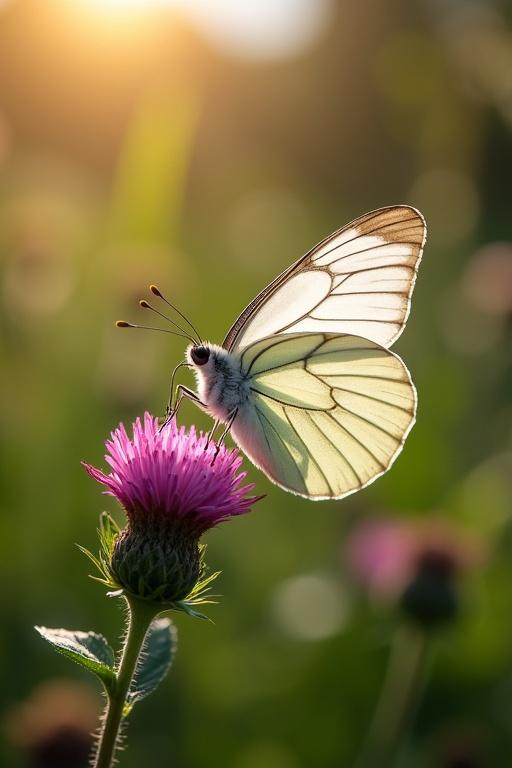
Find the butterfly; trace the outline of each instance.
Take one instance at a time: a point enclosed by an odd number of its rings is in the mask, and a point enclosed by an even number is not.
[[[197,391],[178,385],[176,403],[170,415],[174,415],[184,397],[191,399],[215,419],[214,429],[221,423],[225,425],[221,441],[229,430],[235,443],[272,482],[289,492],[313,500],[340,499],[370,484],[388,470],[400,452],[416,417],[417,395],[409,373],[400,357],[388,349],[403,331],[410,309],[410,301],[426,236],[424,216],[410,206],[401,205],[374,210],[331,234],[272,281],[243,311],[229,330],[221,346],[195,339],[187,349],[187,364],[196,375]],[[164,298],[153,285],[153,292]]]

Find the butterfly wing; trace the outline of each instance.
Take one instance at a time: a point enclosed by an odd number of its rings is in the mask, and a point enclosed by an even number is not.
[[[295,334],[264,338],[244,349],[240,356],[241,369],[250,377],[251,399],[240,409],[232,428],[232,436],[245,453],[276,484],[291,492],[312,499],[339,499],[366,486],[386,471],[396,458],[415,420],[416,394],[406,367],[398,356],[374,342],[360,337],[318,333]]]
[[[395,206],[376,210],[361,217],[329,236],[267,286],[242,313],[228,333],[223,343],[224,348],[232,352],[241,350],[258,340],[276,334],[303,332],[343,333],[367,338],[387,348],[398,338],[408,317],[411,297],[426,235],[425,221],[417,210],[408,206]]]

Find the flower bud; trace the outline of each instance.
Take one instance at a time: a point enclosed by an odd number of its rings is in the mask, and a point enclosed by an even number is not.
[[[110,570],[116,582],[127,592],[137,597],[165,604],[170,604],[184,599],[193,589],[199,580],[201,572],[201,555],[197,535],[192,535],[181,526],[157,521],[153,521],[144,526],[126,526],[120,533],[114,545],[111,557]]]

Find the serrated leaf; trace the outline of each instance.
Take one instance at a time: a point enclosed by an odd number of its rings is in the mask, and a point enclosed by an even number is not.
[[[169,618],[161,618],[153,621],[146,637],[134,677],[128,694],[125,715],[129,712],[136,702],[152,693],[164,679],[172,663],[176,649],[177,639],[177,632]]]
[[[73,631],[62,629],[53,629],[40,626],[35,626],[36,631],[60,653],[97,675],[104,684],[107,690],[111,691],[116,683],[115,662],[114,652],[105,638],[101,635],[93,632]]]

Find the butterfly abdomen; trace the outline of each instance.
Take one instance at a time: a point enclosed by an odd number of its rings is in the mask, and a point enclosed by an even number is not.
[[[249,398],[250,394],[249,378],[241,371],[240,360],[226,350],[216,345],[209,345],[210,355],[208,363],[200,366],[194,365],[194,371],[197,381],[198,394],[201,400],[207,407],[208,412],[214,417],[226,422],[234,410],[242,408]]]

